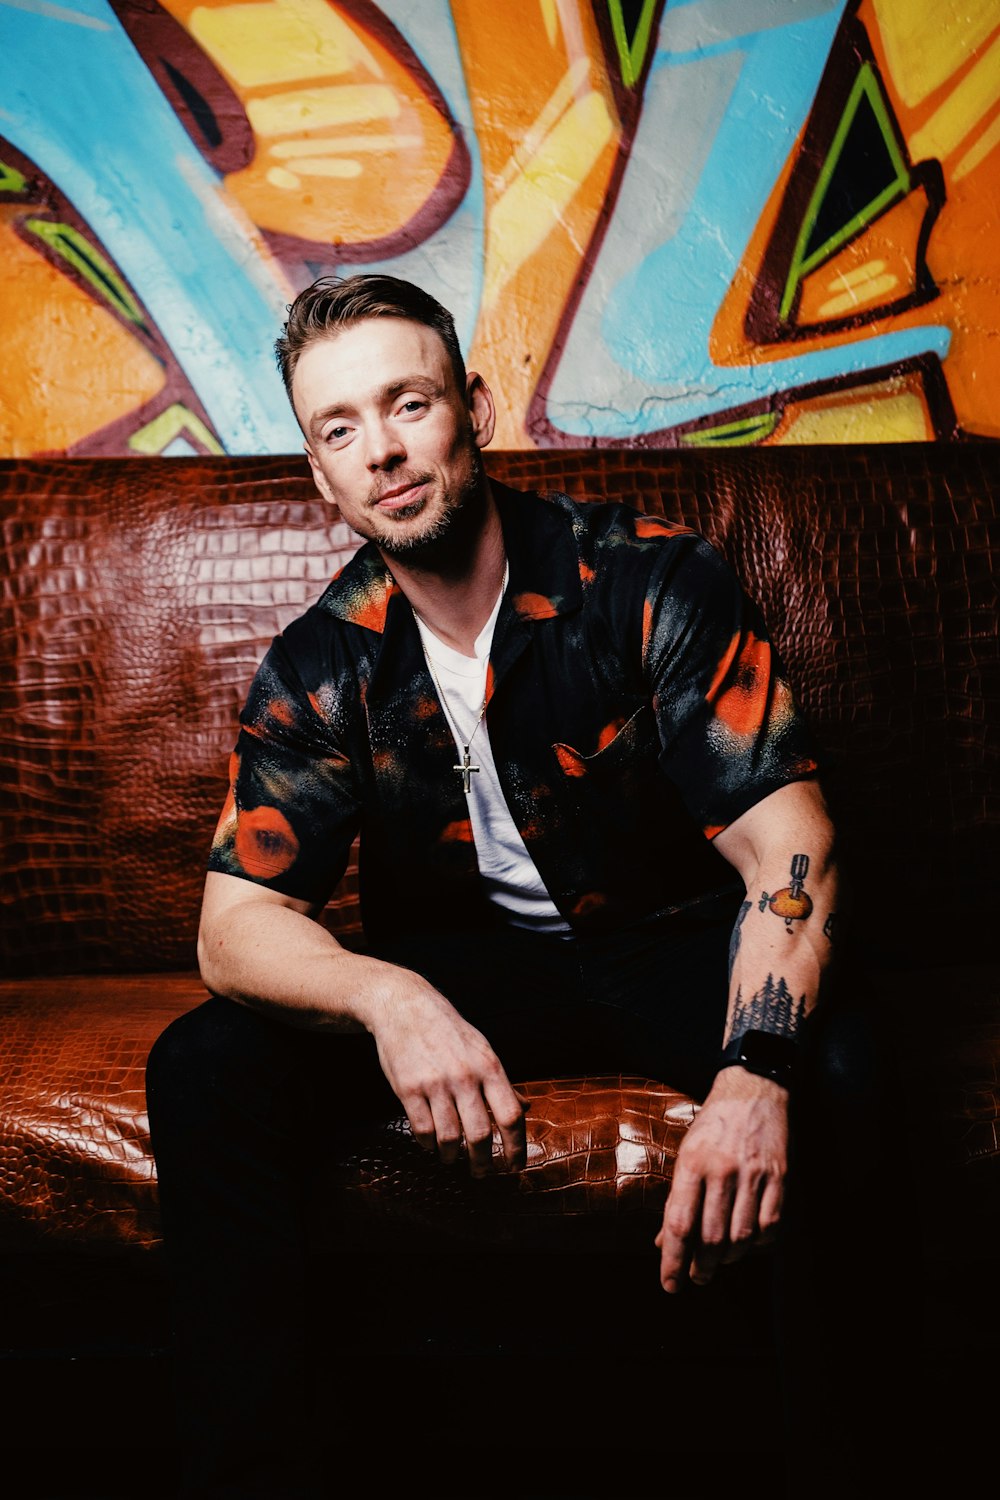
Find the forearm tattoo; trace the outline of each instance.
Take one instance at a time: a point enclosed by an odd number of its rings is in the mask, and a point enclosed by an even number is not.
[[[809,856],[799,853],[792,857],[789,885],[771,894],[765,891],[761,893],[758,908],[762,912],[768,909],[785,921],[786,929],[791,930],[792,921],[808,919],[813,910],[813,901],[804,888],[804,883],[809,867]]]
[[[789,884],[773,893],[762,891],[757,905],[761,912],[768,910],[784,920],[787,931],[791,931],[794,922],[807,920],[815,910],[813,900],[805,889],[805,882],[810,863],[809,856],[804,853],[797,853],[792,857]],[[839,935],[839,921],[837,913],[830,911],[823,925],[823,935],[832,945]],[[735,946],[730,948],[730,978],[732,973],[732,966],[739,943],[737,938]],[[745,913],[745,907],[736,921],[741,922]]]
[[[744,998],[741,986],[737,988],[727,1038],[752,1030],[761,1030],[792,1037],[798,1030],[806,1013],[806,995],[794,996],[784,976],[768,973],[766,981],[749,999]],[[794,923],[806,921],[814,912],[814,902],[804,887],[810,864],[809,855],[799,852],[791,858],[788,885],[773,892],[762,891],[756,906],[761,913],[769,911],[783,920],[787,931],[792,932]],[[729,946],[729,978],[731,983],[741,946],[743,924],[754,903],[749,898],[742,903],[734,924]],[[824,921],[823,934],[831,944],[835,939],[839,923],[836,912],[830,912]]]
[[[742,904],[736,918],[730,941],[728,963],[728,977],[731,982],[737,956],[740,948],[742,925],[752,905],[752,901],[746,900]]]
[[[798,1031],[805,1014],[806,998],[804,993],[796,1000],[784,977],[775,978],[770,972],[763,986],[747,1002],[739,987],[734,1001],[732,1019],[726,1038],[741,1034],[749,1030],[760,1030],[791,1037]]]

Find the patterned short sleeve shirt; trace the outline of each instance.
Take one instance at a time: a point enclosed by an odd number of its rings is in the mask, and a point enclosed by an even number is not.
[[[494,483],[511,574],[490,652],[487,718],[490,742],[507,806],[557,908],[575,932],[610,930],[708,899],[734,884],[734,870],[712,846],[714,837],[754,804],[785,784],[817,774],[818,756],[759,611],[720,554],[697,533],[625,506],[522,493]],[[466,798],[454,767],[454,743],[425,661],[412,611],[373,544],[364,545],[309,610],[274,640],[251,685],[232,762],[230,790],[213,843],[209,868],[252,880],[321,907],[342,878],[355,837],[359,836],[362,921],[368,937],[495,922],[481,889]]]

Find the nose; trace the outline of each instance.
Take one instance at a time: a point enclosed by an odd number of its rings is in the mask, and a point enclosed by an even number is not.
[[[373,419],[366,427],[366,460],[368,468],[372,471],[393,467],[406,458],[406,449],[399,433],[390,422],[383,419]]]

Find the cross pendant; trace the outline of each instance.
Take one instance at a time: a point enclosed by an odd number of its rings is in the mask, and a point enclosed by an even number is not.
[[[452,768],[461,775],[463,780],[463,790],[467,795],[471,789],[471,774],[480,772],[481,768],[471,763],[470,749],[467,745],[463,751],[463,760],[461,765],[456,765]]]

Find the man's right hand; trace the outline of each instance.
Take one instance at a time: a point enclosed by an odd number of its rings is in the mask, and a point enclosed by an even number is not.
[[[526,1163],[525,1108],[487,1039],[427,980],[407,968],[345,950],[317,919],[319,912],[306,903],[233,876],[211,871],[206,880],[199,937],[199,963],[208,989],[269,1012],[294,1025],[323,1030],[369,1031],[375,1039],[382,1071],[404,1107],[416,1138],[427,1150],[437,1149],[445,1163],[457,1160],[464,1137],[473,1176],[483,1176],[491,1166],[493,1121],[499,1129],[505,1158],[511,1170],[520,1171]]]
[[[520,1171],[526,1164],[525,1102],[516,1093],[489,1042],[428,982],[408,969],[394,969],[382,1003],[374,1008],[368,1024],[376,1042],[380,1063],[387,1079],[405,1109],[416,1140],[427,1150],[437,1150],[445,1164],[457,1160],[464,1137],[472,1176],[483,1177],[491,1167],[494,1120],[500,1132],[504,1156],[511,1171]]]

